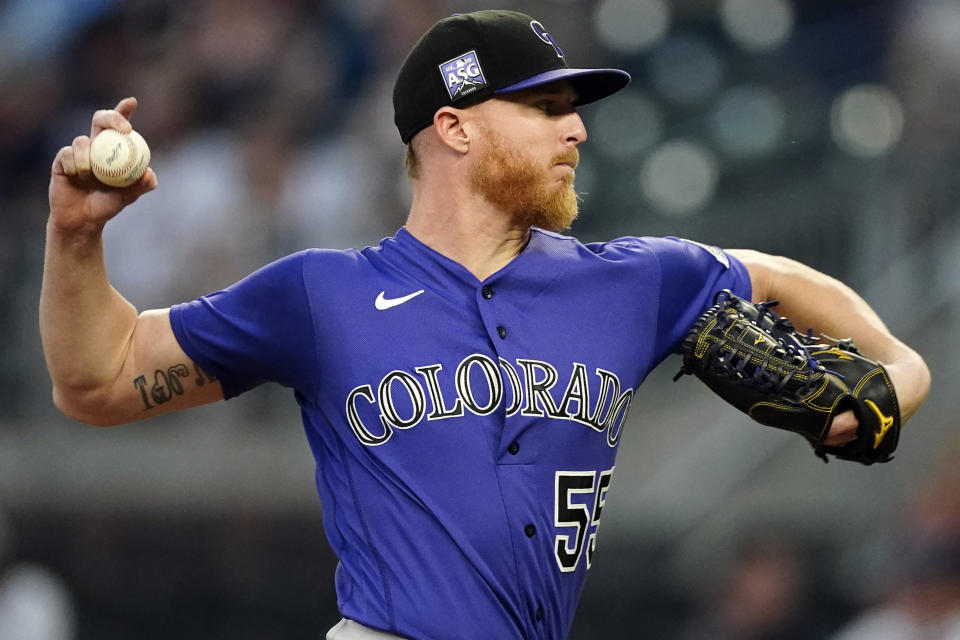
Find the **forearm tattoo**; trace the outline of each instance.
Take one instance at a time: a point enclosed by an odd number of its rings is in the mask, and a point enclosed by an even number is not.
[[[155,370],[150,379],[144,374],[137,377],[133,380],[134,387],[140,392],[144,407],[144,412],[157,406],[163,404],[184,393],[184,384],[192,383],[198,387],[202,387],[209,382],[216,381],[215,377],[206,374],[194,363],[190,361],[189,365],[181,363],[169,367],[165,370],[161,369]]]

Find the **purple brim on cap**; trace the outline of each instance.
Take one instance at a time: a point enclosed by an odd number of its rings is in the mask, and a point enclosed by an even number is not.
[[[576,105],[587,104],[608,96],[625,87],[630,82],[631,77],[627,72],[616,69],[583,69],[563,68],[549,71],[535,75],[522,81],[495,91],[496,94],[508,93],[530,88],[564,79],[570,80],[578,94]]]

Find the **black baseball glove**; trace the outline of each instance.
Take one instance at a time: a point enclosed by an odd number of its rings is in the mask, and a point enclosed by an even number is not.
[[[891,460],[898,442],[901,424],[899,407],[893,386],[883,365],[861,355],[852,341],[798,334],[788,319],[776,315],[771,309],[778,301],[753,304],[725,290],[717,294],[714,305],[700,316],[681,344],[683,364],[674,381],[686,374],[694,374],[721,397],[760,423],[801,434],[810,442],[818,456],[827,461],[827,454],[868,465]],[[859,422],[856,439],[841,446],[824,445],[834,416],[848,409],[853,411]]]

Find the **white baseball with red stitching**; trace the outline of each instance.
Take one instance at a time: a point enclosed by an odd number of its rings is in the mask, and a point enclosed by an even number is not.
[[[104,184],[117,187],[126,187],[138,181],[148,167],[151,157],[149,148],[143,137],[135,131],[123,133],[113,129],[105,129],[93,139],[90,149],[90,160],[92,173]]]

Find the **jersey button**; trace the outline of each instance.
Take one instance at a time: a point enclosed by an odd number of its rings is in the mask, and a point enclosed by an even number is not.
[[[533,524],[529,524],[524,527],[524,532],[528,538],[532,538],[536,533],[536,528]]]
[[[505,339],[507,333],[505,328],[502,326],[498,326],[497,328],[497,332],[498,336],[502,339]]]
[[[542,607],[538,607],[535,612],[535,619],[538,621],[542,620],[544,613]]]
[[[519,451],[519,446],[518,442],[514,441],[509,444],[508,448],[508,452],[512,455],[516,455]]]
[[[484,285],[481,290],[481,294],[483,298],[488,300],[493,297],[493,289],[488,285]]]

